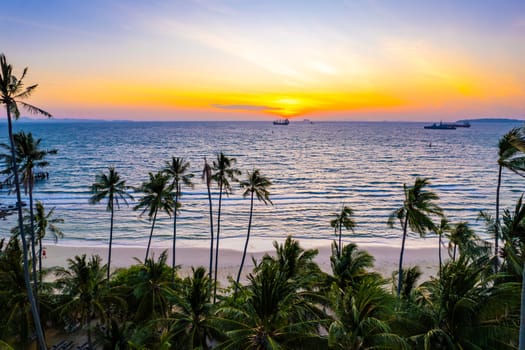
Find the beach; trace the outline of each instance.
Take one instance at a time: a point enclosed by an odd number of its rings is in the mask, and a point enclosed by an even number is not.
[[[97,253],[106,263],[107,259],[108,248],[103,246],[91,247],[76,247],[47,244],[46,249],[46,257],[43,261],[43,266],[47,268],[57,266],[67,267],[67,259],[83,254],[90,256]],[[431,276],[436,276],[439,264],[437,246],[433,248],[405,248],[404,267],[418,265],[423,275],[420,282],[427,279]],[[398,269],[400,247],[388,246],[365,246],[359,248],[367,251],[376,258],[373,271],[380,273],[384,278],[391,278],[392,272]],[[191,272],[191,268],[200,266],[209,267],[209,249],[201,248],[182,247],[176,250],[176,264],[181,266],[179,272],[180,276],[188,276]],[[228,277],[236,278],[242,256],[242,250],[220,249],[218,278],[222,286],[226,286],[228,282]],[[137,247],[126,247],[118,246],[112,249],[112,259],[111,266],[112,270],[130,266],[138,263],[136,259],[144,260],[145,248]],[[322,270],[326,272],[331,272],[330,258],[331,252],[331,247],[327,244],[316,247],[319,252],[315,260]],[[243,271],[243,281],[253,267],[252,257],[258,260],[265,254],[274,254],[274,250],[267,251],[248,252]],[[150,256],[158,257],[165,248],[154,247],[150,252]],[[167,265],[171,265],[171,251],[168,249]],[[443,257],[447,256],[446,251],[442,251]]]

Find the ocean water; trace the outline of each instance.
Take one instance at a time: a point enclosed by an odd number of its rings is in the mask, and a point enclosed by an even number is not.
[[[88,205],[91,185],[96,174],[113,165],[130,186],[138,186],[148,178],[148,172],[159,171],[172,156],[185,157],[191,164],[195,185],[193,189],[183,189],[181,214],[178,219],[178,246],[208,246],[209,222],[206,186],[200,178],[205,156],[211,162],[220,151],[237,159],[237,167],[245,174],[247,170],[258,169],[274,183],[270,189],[273,206],[255,202],[251,245],[250,250],[263,250],[271,247],[271,242],[292,235],[308,246],[334,239],[334,232],[328,223],[344,204],[355,210],[356,233],[345,232],[345,241],[353,241],[361,244],[400,245],[401,228],[389,229],[386,224],[389,214],[403,202],[403,183],[411,185],[417,176],[430,178],[432,188],[440,197],[439,203],[451,221],[467,220],[482,237],[488,238],[483,223],[476,220],[481,209],[494,213],[497,175],[497,142],[502,135],[519,123],[473,123],[471,128],[459,128],[455,130],[424,130],[424,123],[322,122],[312,124],[293,121],[289,126],[275,126],[268,122],[62,122],[44,121],[15,123],[15,130],[29,131],[42,140],[42,147],[58,149],[58,154],[49,157],[49,180],[36,183],[35,198],[42,201],[47,209],[55,206],[55,215],[66,220],[61,227],[65,236],[59,243],[65,245],[100,245],[108,243],[109,213],[105,211],[105,204]],[[234,193],[223,199],[221,230],[222,246],[241,250],[248,222],[250,198],[243,198],[238,184],[234,184]],[[115,216],[114,244],[124,246],[145,246],[149,233],[150,223],[147,216],[132,210],[133,201],[129,207],[122,206]],[[523,192],[525,180],[507,171],[503,175],[502,207],[511,207]],[[160,212],[152,245],[169,247],[172,233],[172,219]],[[15,221],[14,215],[0,222],[0,236],[7,236]],[[15,198],[4,189],[0,193],[0,206],[14,204]],[[435,244],[433,239],[414,239],[409,243],[413,246],[427,246]],[[7,142],[6,125],[0,126],[0,142]],[[213,187],[215,220],[218,200],[218,189]]]

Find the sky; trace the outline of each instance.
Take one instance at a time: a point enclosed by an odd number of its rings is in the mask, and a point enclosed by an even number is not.
[[[29,66],[26,82],[40,85],[29,102],[47,110],[57,118],[72,118],[146,120],[270,120],[282,117],[299,119],[380,121],[384,120],[431,121],[492,117],[525,118],[525,1],[446,0],[440,1],[281,0],[271,1],[239,0],[225,1],[189,0],[185,1],[93,0],[87,1],[25,0],[3,2],[0,17],[0,52],[4,53],[17,74]]]

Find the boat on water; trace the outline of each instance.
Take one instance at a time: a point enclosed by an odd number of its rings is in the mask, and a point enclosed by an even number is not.
[[[281,119],[275,120],[273,121],[273,125],[289,125],[289,123],[290,123],[288,119],[287,118],[285,119]]]
[[[457,128],[459,127],[462,128],[467,128],[471,127],[471,125],[468,121],[466,122],[461,122],[451,123],[447,123],[447,125],[451,125]]]
[[[424,129],[431,129],[448,130],[455,130],[456,128],[455,126],[451,124],[447,124],[443,123],[440,122],[439,124],[437,123],[431,124],[433,125],[424,126]]]

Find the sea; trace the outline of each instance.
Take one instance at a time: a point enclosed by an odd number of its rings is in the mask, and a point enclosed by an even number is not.
[[[498,171],[497,158],[498,139],[513,127],[522,126],[520,122],[472,122],[472,127],[453,130],[428,130],[423,128],[426,123],[406,122],[306,122],[293,120],[289,125],[274,125],[270,122],[187,122],[71,121],[47,121],[15,122],[15,131],[23,130],[42,140],[41,147],[45,149],[57,148],[58,154],[48,156],[49,166],[43,170],[49,173],[49,179],[36,182],[34,197],[48,209],[54,208],[54,216],[65,220],[60,226],[65,236],[57,244],[69,246],[99,246],[108,244],[110,216],[104,203],[89,205],[90,189],[96,175],[113,165],[129,186],[137,187],[148,178],[148,172],[159,172],[172,157],[183,157],[190,162],[195,188],[183,188],[182,205],[177,222],[177,247],[209,247],[209,210],[206,186],[201,177],[205,156],[211,164],[219,151],[236,159],[236,167],[242,171],[241,179],[245,178],[247,172],[257,169],[272,181],[270,192],[271,206],[255,200],[250,245],[251,252],[271,249],[273,241],[282,241],[290,234],[306,247],[328,244],[336,237],[330,222],[345,204],[354,210],[355,232],[343,230],[344,241],[364,245],[401,246],[401,226],[390,228],[386,225],[389,214],[403,204],[403,184],[412,185],[417,177],[429,178],[431,190],[440,196],[438,202],[451,222],[468,221],[481,237],[490,239],[484,221],[477,219],[481,210],[494,215]],[[223,198],[220,236],[221,247],[242,250],[249,220],[250,199],[244,197],[238,183],[233,183],[233,193]],[[147,215],[132,209],[142,194],[132,189],[135,200],[126,205],[122,204],[115,214],[114,244],[118,246],[146,246],[151,223]],[[509,171],[504,171],[501,195],[502,208],[512,208],[524,190],[525,179]],[[159,213],[152,244],[158,247],[171,247],[173,220],[164,213]],[[429,233],[426,239],[413,235],[408,244],[412,247],[435,246],[435,235]],[[0,221],[0,237],[9,237],[11,228],[16,224],[16,214]],[[15,195],[4,187],[0,192],[0,208],[15,205]],[[218,187],[212,188],[214,222],[216,226],[218,200]],[[7,143],[7,129],[5,122],[0,125],[0,142]],[[55,244],[51,238],[45,244]]]

